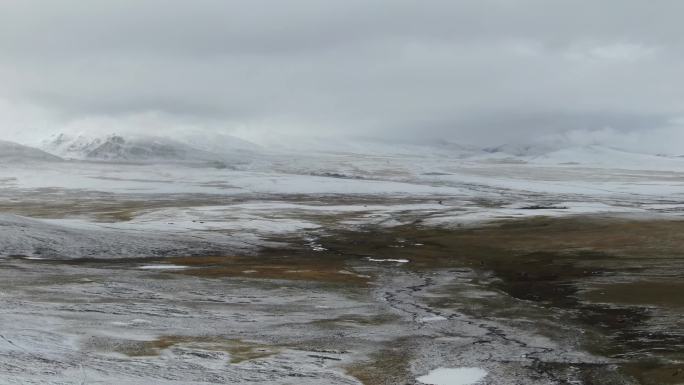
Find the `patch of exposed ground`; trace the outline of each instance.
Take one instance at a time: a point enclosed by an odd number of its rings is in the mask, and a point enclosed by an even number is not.
[[[76,191],[67,195],[61,190],[42,189],[31,191],[17,198],[0,201],[0,212],[36,218],[58,219],[73,217],[88,217],[100,222],[116,222],[129,221],[142,212],[166,208],[202,206],[233,203],[239,198],[231,198],[208,196],[204,198],[171,195],[152,199],[146,196],[122,196],[93,192]]]
[[[158,356],[163,350],[178,346],[210,351],[227,352],[230,356],[230,364],[236,364],[251,360],[268,357],[278,353],[281,348],[232,339],[208,336],[162,336],[155,339],[141,341],[99,337],[92,337],[87,340],[85,348],[108,352],[109,351],[124,354],[130,357],[143,357]]]

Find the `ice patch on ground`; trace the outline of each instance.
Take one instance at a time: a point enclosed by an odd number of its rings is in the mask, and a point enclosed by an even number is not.
[[[368,258],[367,260],[371,262],[385,262],[402,263],[406,263],[410,262],[409,260],[405,259],[380,259]]]
[[[487,372],[480,368],[439,368],[432,371],[427,375],[418,378],[417,380],[422,383],[428,385],[474,385],[480,383],[487,376]]]

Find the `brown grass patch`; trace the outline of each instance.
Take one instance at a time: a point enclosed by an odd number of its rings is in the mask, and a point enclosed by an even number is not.
[[[158,356],[164,350],[176,346],[181,346],[211,351],[227,352],[230,356],[230,363],[235,364],[242,362],[271,356],[278,353],[279,349],[274,347],[247,342],[236,339],[227,339],[219,337],[197,336],[162,336],[157,339],[149,341],[110,341],[106,344],[110,350],[132,357]],[[99,345],[104,345],[101,341]]]
[[[678,281],[642,281],[622,283],[614,283],[594,285],[591,289],[582,296],[591,302],[600,303],[631,305],[658,306],[669,308],[684,308],[684,282]]]
[[[365,385],[386,385],[405,384],[412,377],[409,369],[411,358],[404,340],[400,340],[372,354],[368,361],[356,363],[346,368],[347,373],[360,381]]]

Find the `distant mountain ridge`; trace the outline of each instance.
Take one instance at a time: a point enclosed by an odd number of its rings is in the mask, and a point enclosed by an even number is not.
[[[410,143],[372,139],[333,139],[318,137],[273,137],[268,145],[261,146],[233,136],[217,133],[209,133],[205,135],[189,133],[185,136],[165,137],[122,135],[95,136],[58,134],[43,142],[41,150],[15,144],[0,146],[0,160],[14,157],[18,159],[58,160],[60,158],[102,162],[167,163],[181,162],[208,165],[212,167],[230,167],[248,165],[264,170],[270,170],[278,164],[286,164],[292,159],[310,158],[313,163],[316,156],[336,155],[399,158],[410,158],[459,159],[465,162],[552,165],[573,165],[605,167],[621,167],[666,169],[671,166],[680,167],[684,160],[678,157],[640,153],[598,144],[583,145],[561,142],[512,143],[489,147],[480,147],[447,141],[429,141]]]
[[[241,142],[236,140],[235,145],[222,147],[218,142],[213,143],[215,151],[210,151],[169,138],[148,136],[125,136],[114,134],[102,137],[90,137],[82,135],[72,136],[65,134],[59,134],[43,142],[41,147],[47,152],[70,159],[104,161],[141,162],[218,162],[239,163],[247,161],[252,150],[240,148]],[[249,147],[246,143],[243,147]]]

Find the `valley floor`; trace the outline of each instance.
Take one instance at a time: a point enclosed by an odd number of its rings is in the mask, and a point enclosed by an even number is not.
[[[419,384],[423,382],[439,384],[684,384],[684,303],[681,298],[684,274],[683,176],[677,171],[616,170],[498,164],[417,163],[411,167],[365,159],[349,161],[354,167],[329,168],[338,161],[322,160],[315,168],[261,171],[80,163],[0,167],[0,253],[0,384]]]

